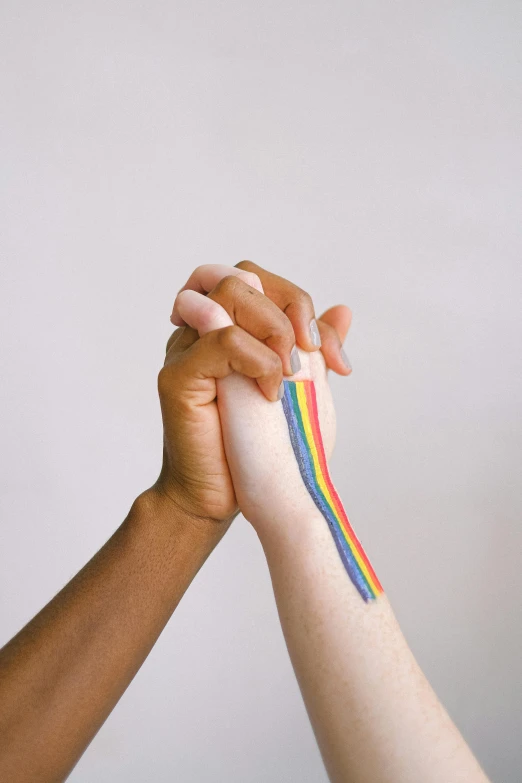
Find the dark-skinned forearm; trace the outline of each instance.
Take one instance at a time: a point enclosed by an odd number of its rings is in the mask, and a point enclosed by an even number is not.
[[[0,651],[0,779],[15,783],[59,781],[65,778],[113,708],[140,667],[193,578],[224,532],[226,525],[191,518],[177,511],[170,502],[153,490],[148,490],[135,501],[127,518],[105,545],[57,596]]]

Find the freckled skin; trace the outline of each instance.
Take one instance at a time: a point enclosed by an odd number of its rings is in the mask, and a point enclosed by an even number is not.
[[[420,670],[400,630],[385,594],[368,604],[363,601],[346,573],[325,522],[306,490],[294,457],[282,408],[269,404],[248,379],[233,375],[221,383],[219,403],[226,452],[240,507],[257,532],[267,557],[279,613],[291,659],[330,779],[336,783],[420,783],[486,783],[486,776]],[[322,357],[318,353],[301,355],[302,369],[293,379],[311,378],[316,386],[325,449],[330,455],[335,437],[335,416]]]

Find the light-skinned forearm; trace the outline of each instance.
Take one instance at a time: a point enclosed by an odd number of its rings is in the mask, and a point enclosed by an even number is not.
[[[202,524],[174,510],[171,503],[150,489],[135,501],[127,518],[101,550],[51,602],[0,651],[0,780],[16,783],[59,781],[65,778],[123,693],[149,652],[191,581],[223,533],[226,526]]]
[[[259,534],[267,557],[282,625],[290,655],[330,778],[337,783],[482,783],[486,777],[420,670],[398,626],[389,603],[384,595],[368,603],[363,602],[344,570],[323,517],[312,512],[308,518],[288,519],[261,528]]]

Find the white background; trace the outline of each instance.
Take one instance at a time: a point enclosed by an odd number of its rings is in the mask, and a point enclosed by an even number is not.
[[[332,469],[335,481],[424,671],[491,776],[504,783],[519,781],[522,692],[521,402],[522,398],[521,246],[522,6],[517,2],[264,1],[180,2],[25,2],[0,0],[1,450],[0,641],[6,641],[94,554],[125,516],[134,497],[155,480],[161,461],[161,425],[156,389],[174,296],[194,266],[206,262],[234,263],[247,257],[292,279],[313,294],[318,311],[341,300],[353,307],[355,321],[346,347],[354,368],[352,378],[331,378],[339,414],[339,438]],[[285,650],[261,548],[247,522],[239,518],[193,584],[145,665],[71,776],[73,782],[318,783],[326,780]]]

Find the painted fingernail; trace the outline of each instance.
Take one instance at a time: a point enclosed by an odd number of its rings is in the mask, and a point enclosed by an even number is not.
[[[290,356],[290,362],[293,375],[301,370],[301,362],[298,351],[297,346],[293,346]]]
[[[348,369],[352,370],[352,367],[347,355],[346,354],[343,348],[341,346],[340,353],[343,362],[347,368]]]
[[[278,401],[281,400],[284,394],[284,381],[282,381],[280,385],[278,390],[277,399]]]
[[[311,340],[314,346],[318,347],[321,346],[321,339],[318,328],[316,320],[312,319],[310,323],[310,328],[309,326],[310,332]]]

